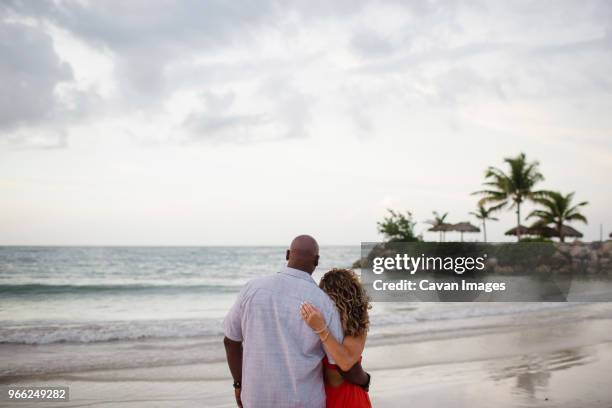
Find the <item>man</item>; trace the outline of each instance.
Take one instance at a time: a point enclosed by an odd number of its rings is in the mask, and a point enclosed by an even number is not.
[[[275,275],[255,279],[247,283],[240,293],[237,300],[224,320],[225,344],[228,363],[234,382],[235,396],[239,407],[254,408],[282,407],[287,408],[325,408],[325,396],[322,371],[322,360],[325,353],[318,336],[303,321],[299,312],[301,303],[308,302],[316,306],[322,313],[332,335],[341,342],[344,336],[339,314],[332,301],[317,285],[311,276],[319,261],[319,248],[315,239],[307,235],[295,237],[286,253],[287,266]],[[358,363],[347,373],[342,373],[346,380],[356,384],[366,384],[370,379]],[[333,359],[328,354],[328,358],[333,364]]]

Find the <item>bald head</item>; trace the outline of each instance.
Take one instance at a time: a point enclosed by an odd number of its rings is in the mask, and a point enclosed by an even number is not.
[[[287,266],[304,271],[311,274],[315,269],[318,263],[319,257],[319,248],[318,244],[314,238],[308,235],[300,235],[293,239],[290,246],[286,253],[286,258],[288,262]]]

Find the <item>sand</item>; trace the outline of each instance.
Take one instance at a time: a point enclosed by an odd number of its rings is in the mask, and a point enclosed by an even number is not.
[[[576,319],[574,312],[558,312],[563,318],[551,319],[536,315],[527,317],[506,317],[507,323],[498,324],[504,318],[479,319],[479,324],[470,329],[475,320],[470,318],[463,329],[450,332],[437,330],[442,323],[438,323],[429,334],[383,337],[370,341],[364,356],[364,366],[372,373],[371,399],[375,407],[554,407],[612,407],[612,320],[608,306],[603,313],[578,313],[584,318]],[[71,401],[59,403],[11,403],[3,400],[0,405],[10,407],[234,407],[230,376],[224,361],[204,364],[168,365],[144,368],[101,370],[0,379],[3,393],[9,385],[69,385]],[[44,352],[44,346],[37,346],[37,352]],[[8,346],[3,346],[5,359]]]

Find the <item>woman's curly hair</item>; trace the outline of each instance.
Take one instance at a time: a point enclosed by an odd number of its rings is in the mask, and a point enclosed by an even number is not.
[[[339,312],[343,329],[346,336],[360,336],[368,332],[369,324],[369,318],[368,311],[371,307],[369,298],[358,277],[352,270],[344,269],[332,269],[322,277],[319,285],[322,290],[327,293],[335,304]]]

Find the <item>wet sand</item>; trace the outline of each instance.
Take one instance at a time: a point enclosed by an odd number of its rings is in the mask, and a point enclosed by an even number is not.
[[[363,362],[372,375],[371,399],[375,407],[436,407],[445,406],[478,408],[483,407],[612,407],[612,329],[612,320],[607,306],[604,313],[590,313],[584,319],[561,318],[552,322],[537,316],[525,320],[524,324],[502,325],[479,324],[478,329],[465,329],[441,335],[422,333],[418,336],[375,339],[368,345]],[[34,375],[0,379],[2,391],[12,384],[37,386],[70,385],[70,401],[59,403],[12,403],[2,402],[2,406],[13,407],[230,407],[234,406],[230,377],[224,361],[203,364],[167,365],[154,367],[87,371],[40,376]],[[501,320],[496,318],[481,319],[481,323]],[[37,352],[43,353],[45,348],[39,345]]]

